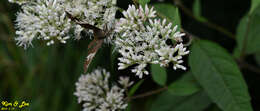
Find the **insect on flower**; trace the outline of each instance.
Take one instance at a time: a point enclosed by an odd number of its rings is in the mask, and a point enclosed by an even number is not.
[[[93,30],[94,39],[92,40],[88,46],[88,56],[86,58],[84,65],[84,72],[87,72],[88,67],[95,56],[97,52],[101,47],[103,43],[105,38],[109,36],[107,35],[110,35],[112,31],[112,29],[108,30],[108,27],[107,29],[106,24],[103,30],[96,27],[87,23],[81,22],[78,18],[74,17],[68,12],[66,11],[67,16],[73,21],[77,24],[85,28],[85,29],[92,30]]]

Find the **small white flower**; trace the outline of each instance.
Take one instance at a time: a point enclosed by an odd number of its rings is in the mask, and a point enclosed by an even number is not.
[[[127,77],[120,77],[119,83],[125,88],[130,87],[132,85],[133,85],[134,82],[130,81],[131,80]]]
[[[83,111],[113,111],[122,110],[126,109],[127,105],[127,103],[125,100],[125,88],[126,88],[133,84],[133,82],[130,82],[129,78],[122,78],[121,76],[119,83],[124,87],[122,88],[120,87],[116,84],[112,84],[112,86],[109,85],[109,81],[110,73],[103,69],[97,69],[91,73],[84,75],[81,76],[76,84],[76,92],[73,94],[78,97],[78,101],[79,103],[83,103],[83,107],[84,107]]]
[[[173,27],[171,23],[167,23],[166,19],[162,20],[160,19],[156,19],[156,13],[153,8],[149,9],[147,5],[146,5],[144,10],[141,6],[137,9],[134,5],[130,5],[126,12],[124,10],[123,14],[125,18],[121,18],[116,24],[115,31],[119,34],[116,38],[115,43],[118,48],[119,53],[123,56],[118,59],[121,63],[118,63],[119,67],[118,69],[121,70],[135,64],[139,64],[131,70],[134,73],[141,78],[142,78],[144,74],[147,75],[150,73],[144,68],[150,63],[155,64],[159,64],[163,67],[168,67],[169,63],[173,63],[173,69],[181,69],[186,70],[186,68],[179,64],[183,63],[182,57],[190,53],[186,49],[181,42],[183,41],[182,38],[185,34],[177,31],[177,25]]]

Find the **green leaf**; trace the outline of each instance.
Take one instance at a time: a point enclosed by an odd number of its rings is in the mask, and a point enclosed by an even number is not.
[[[151,71],[153,80],[160,85],[162,85],[162,86],[166,84],[167,78],[167,73],[165,68],[159,66],[161,65],[158,64],[151,64]]]
[[[199,0],[195,0],[193,6],[193,12],[194,16],[200,21],[203,22],[207,22],[208,21],[207,18],[203,17],[201,14],[201,1]]]
[[[178,25],[178,29],[180,30],[181,24],[181,20],[179,12],[179,10],[180,9],[176,8],[175,15],[174,14],[175,19],[175,23],[173,20],[173,25],[176,26],[174,25]]]
[[[144,7],[144,6],[150,2],[150,0],[138,0],[138,3]]]
[[[260,0],[251,0],[251,6],[249,14],[250,13],[251,13],[259,6],[260,2]]]
[[[168,86],[169,92],[170,92],[175,95],[184,96],[192,95],[193,94],[199,91],[201,88],[198,83],[193,76],[191,72],[188,72],[184,75],[178,80],[172,83]]]
[[[226,50],[217,44],[207,41],[202,40],[193,43],[193,45],[191,49],[191,53],[189,57],[189,64],[191,68],[192,73],[205,91],[209,96],[222,110],[227,111],[253,111],[250,102],[250,98],[247,86],[239,69],[237,65],[233,59]]]
[[[165,92],[159,95],[155,100],[151,107],[151,111],[202,111],[206,108],[208,107],[211,102],[206,93],[202,91],[200,91],[200,92],[190,96],[178,96],[174,95],[169,92]]]
[[[115,74],[116,72],[117,66],[116,68],[116,64],[117,58],[119,54],[118,50],[117,52],[116,49],[117,51],[116,46],[112,45],[114,46],[109,47],[112,48],[110,50],[110,54],[111,60],[110,58],[111,62],[110,67],[111,65],[110,69],[110,73],[112,74]]]
[[[259,48],[260,42],[260,30],[259,32],[260,24],[260,20],[259,22],[260,16],[260,6],[258,6],[256,10],[252,12],[253,13],[242,18],[237,29],[237,34],[236,32],[237,38],[237,45],[238,43],[237,49],[235,53],[236,56],[236,58],[239,53],[241,55],[242,53],[247,54],[252,54],[258,52],[260,52],[260,46]],[[244,49],[244,53],[243,51]]]
[[[178,8],[171,4],[167,3],[159,3],[152,5],[154,6],[156,10],[159,15],[168,18],[166,19],[173,23],[173,26],[178,25],[178,29],[180,29],[181,25],[181,21],[179,12]]]
[[[139,82],[135,84],[130,90],[128,94],[128,96],[130,96],[131,98],[132,94],[133,96],[136,91],[141,85],[144,81],[144,79],[143,79],[139,81],[137,81]]]
[[[193,6],[193,13],[194,15],[199,17],[200,15],[201,17],[201,11],[200,0],[195,0]]]

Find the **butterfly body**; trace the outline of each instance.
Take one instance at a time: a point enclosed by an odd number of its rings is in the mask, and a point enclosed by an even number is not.
[[[94,39],[99,39],[100,40],[101,39],[102,40],[106,38],[106,35],[104,31],[102,30],[98,30],[95,32],[94,30]]]

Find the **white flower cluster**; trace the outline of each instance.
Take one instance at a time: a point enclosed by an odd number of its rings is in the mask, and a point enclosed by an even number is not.
[[[81,26],[76,24],[69,19],[66,15],[66,11],[71,12],[72,15],[87,23],[95,26],[101,29],[111,30],[114,26],[116,9],[116,0],[9,0],[9,2],[17,3],[22,5],[22,11],[17,14],[16,26],[18,30],[15,33],[19,36],[15,39],[18,41],[17,44],[26,48],[32,44],[32,42],[35,38],[45,40],[47,41],[47,45],[53,44],[57,41],[62,43],[66,43],[66,40],[73,37],[77,39],[81,38],[80,34],[83,29]]]
[[[93,25],[98,28],[102,30],[113,30],[115,22],[115,16],[117,9],[116,4],[116,0],[69,0],[70,2],[71,3],[66,6],[66,10],[76,17],[80,20],[91,25]],[[94,33],[91,31],[89,31],[89,33]],[[111,38],[113,35],[112,33]]]
[[[47,45],[49,45],[53,44],[57,40],[61,42],[62,43],[66,43],[66,40],[70,38],[69,33],[69,32],[73,26],[71,25],[70,21],[71,20],[66,17],[66,14],[64,8],[63,1],[61,0],[38,0],[35,2],[27,3],[23,5],[22,6],[22,12],[19,12],[17,16],[16,25],[18,29],[15,33],[19,36],[15,39],[19,42],[17,44],[26,48],[30,45],[32,45],[32,40],[36,38],[41,39],[47,41]]]
[[[190,52],[186,50],[182,43],[182,36],[186,35],[177,31],[177,26],[172,27],[172,23],[166,23],[165,18],[162,22],[160,19],[155,19],[156,13],[153,8],[149,9],[147,5],[146,5],[144,10],[140,5],[139,10],[133,5],[127,9],[127,11],[122,12],[125,18],[121,18],[116,25],[115,31],[120,34],[116,38],[115,43],[119,49],[120,54],[124,57],[119,58],[120,63],[118,65],[120,70],[128,67],[135,64],[139,64],[131,71],[141,78],[143,77],[143,74],[149,74],[145,68],[148,63],[159,64],[163,67],[168,67],[169,63],[173,63],[173,69],[179,69],[187,70],[181,63],[183,63],[182,57]]]
[[[127,104],[125,100],[125,88],[126,88],[133,84],[133,83],[129,81],[129,78],[123,78],[121,77],[119,82],[120,86],[115,84],[112,84],[112,86],[109,85],[109,81],[110,73],[103,69],[96,69],[95,71],[89,74],[83,75],[79,78],[79,80],[76,84],[76,92],[74,93],[78,98],[78,102],[81,103],[82,101],[84,107],[83,111],[116,111],[125,109],[127,106]]]

